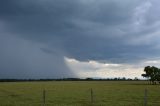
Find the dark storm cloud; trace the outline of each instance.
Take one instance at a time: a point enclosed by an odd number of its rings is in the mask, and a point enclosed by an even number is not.
[[[59,78],[75,76],[65,65],[64,61],[62,56],[59,55],[54,53],[52,52],[52,55],[48,55],[48,53],[51,53],[51,51],[50,51],[46,49],[42,49],[43,46],[44,48],[44,45],[38,44],[34,44],[25,40],[20,39],[13,36],[4,35],[6,36],[1,36],[0,43],[1,52],[0,53],[1,58],[0,61],[1,65],[0,66],[0,78]]]
[[[22,74],[29,72],[28,76],[37,74],[32,74],[33,70],[41,73],[39,77],[42,77],[44,74],[43,70],[47,67],[48,71],[45,73],[45,77],[50,76],[56,77],[69,76],[66,74],[73,75],[73,74],[65,65],[64,60],[64,56],[77,59],[82,61],[93,60],[101,61],[105,61],[113,63],[133,63],[144,59],[147,57],[158,57],[160,52],[159,49],[160,48],[158,40],[159,36],[157,35],[159,34],[158,30],[160,25],[159,21],[160,15],[157,14],[159,9],[158,0],[137,0],[131,1],[125,0],[121,1],[117,0],[99,0],[101,1],[93,0],[33,0],[13,0],[15,1],[7,0],[1,0],[0,3],[0,33],[1,33],[0,37],[3,42],[0,47],[2,52],[0,56],[4,58],[1,61],[2,65],[0,69],[7,72],[1,71],[1,75],[10,75],[8,70],[15,70],[13,73],[20,73],[16,71],[17,70],[27,70],[22,72],[21,76],[26,76]],[[10,61],[10,60],[14,61],[14,65],[12,62],[6,63],[2,63],[5,61]],[[32,65],[26,65],[32,61],[32,57],[34,61]],[[23,58],[16,54],[24,54]],[[17,43],[15,39],[19,39],[21,42]],[[13,41],[7,41],[12,38],[13,38]],[[38,54],[35,57],[34,53]],[[5,37],[9,35],[8,39]],[[27,42],[25,45],[23,41]],[[9,51],[13,49],[14,52]],[[10,66],[11,68],[6,67]],[[24,52],[23,47],[25,50]],[[68,71],[61,71],[66,70]]]

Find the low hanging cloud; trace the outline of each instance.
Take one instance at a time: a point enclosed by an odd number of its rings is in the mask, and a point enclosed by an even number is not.
[[[69,68],[81,78],[93,77],[96,78],[116,78],[120,77],[120,78],[124,77],[126,78],[130,78],[134,79],[135,77],[142,78],[140,79],[144,78],[140,75],[144,73],[143,71],[145,66],[151,65],[156,66],[160,66],[160,59],[154,60],[150,60],[146,61],[146,60],[140,62],[136,64],[124,64],[106,63],[91,60],[87,61],[81,61],[71,58],[69,58],[65,57],[65,62]]]
[[[94,77],[95,78],[113,78],[117,77],[116,78],[120,77],[120,78],[124,77],[129,78],[136,78],[134,77],[142,78],[141,75],[143,73],[143,69],[144,68],[133,65],[127,64],[119,64],[105,63],[94,61],[82,62],[75,59],[67,58],[65,57],[66,64],[67,64],[69,68],[70,66],[70,69],[76,73],[77,73],[80,78]]]
[[[160,49],[159,43],[160,35],[159,27],[160,27],[159,2],[158,0],[137,0],[131,1],[125,0],[121,1],[117,0],[82,0],[78,1],[72,0],[40,0],[36,1],[30,0],[17,0],[13,1],[7,0],[1,0],[0,3],[0,58],[0,78],[50,78],[73,77],[80,77],[83,75],[77,74],[84,66],[80,65],[84,63],[92,65],[88,67],[91,73],[83,76],[94,76],[100,72],[95,70],[94,67],[98,64],[99,70],[103,73],[102,69],[115,74],[108,74],[111,76],[116,74],[120,76],[128,76],[128,73],[137,73],[130,76],[130,77],[139,76],[142,70],[145,65],[150,65],[151,61],[157,61],[160,56]],[[69,62],[71,58],[76,60],[79,65],[71,65],[68,66],[68,62],[66,64],[66,57]],[[103,63],[113,65],[121,65],[115,68],[117,66],[110,66],[104,67]],[[107,76],[101,74],[97,76],[107,77]],[[118,70],[119,67],[124,67],[120,70]],[[94,62],[92,63],[88,63],[87,61]],[[138,66],[140,62],[142,65]],[[93,73],[91,70],[93,67]],[[123,70],[129,70],[127,71],[121,71]],[[78,68],[73,68],[74,67],[80,67]]]

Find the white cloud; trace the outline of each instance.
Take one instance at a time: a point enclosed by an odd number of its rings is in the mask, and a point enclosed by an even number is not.
[[[142,78],[141,75],[143,72],[143,68],[139,67],[134,66],[136,65],[122,64],[105,63],[99,63],[101,62],[91,60],[91,61],[86,62],[78,61],[78,60],[65,57],[64,59],[68,67],[81,78],[92,77],[106,78],[121,77],[132,78],[139,77],[137,78]]]
[[[146,61],[145,63],[150,64],[155,64],[160,63],[158,61],[154,60],[150,61]]]
[[[144,61],[143,64],[146,66],[153,66],[160,67],[160,59],[158,59],[158,57],[155,59],[149,59]]]

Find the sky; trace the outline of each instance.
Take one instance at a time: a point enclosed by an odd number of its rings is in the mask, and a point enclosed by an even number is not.
[[[0,79],[7,78],[16,78],[20,79],[31,78],[60,78],[75,77],[84,78],[88,77],[101,78],[110,78],[117,77],[136,78],[134,77],[142,78],[141,75],[145,66],[149,65],[159,67],[160,67],[160,41],[159,43],[160,35],[160,13],[159,15],[160,6],[159,8],[160,0],[0,0]]]

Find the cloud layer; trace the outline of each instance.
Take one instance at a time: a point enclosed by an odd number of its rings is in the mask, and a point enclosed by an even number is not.
[[[144,61],[140,68],[144,66],[147,61],[156,61],[159,59],[160,49],[159,43],[160,33],[159,29],[160,25],[159,4],[159,0],[137,0],[131,1],[125,0],[121,1],[117,0],[81,0],[77,1],[73,0],[40,0],[36,1],[30,0],[17,0],[13,1],[7,0],[0,0],[0,50],[1,48],[0,57],[0,78],[37,78],[72,77],[76,77],[78,76],[77,72],[73,71],[72,68],[67,66],[64,57],[82,62],[93,61],[109,64],[120,64],[127,68],[131,65],[139,67],[137,63]],[[114,73],[121,73],[121,70],[120,70]],[[139,72],[136,73],[139,77]]]

